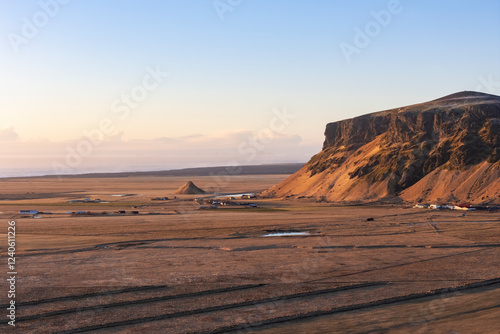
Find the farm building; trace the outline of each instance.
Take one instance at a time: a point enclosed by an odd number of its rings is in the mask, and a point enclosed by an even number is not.
[[[255,199],[256,197],[256,195],[252,194],[245,194],[241,196],[241,199]]]
[[[20,210],[20,214],[27,214],[34,215],[40,213],[36,210]]]

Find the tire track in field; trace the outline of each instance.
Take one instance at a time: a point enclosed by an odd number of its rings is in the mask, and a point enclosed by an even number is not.
[[[379,267],[355,272],[332,276],[330,276],[318,279],[302,282],[308,284],[322,281],[333,278],[350,276],[388,269],[390,269],[410,265],[437,260],[467,254],[484,251],[489,249],[481,249],[459,253],[435,257],[427,259],[420,260],[392,265],[383,267]]]
[[[267,284],[255,284],[249,285],[237,286],[226,288],[207,290],[196,292],[171,295],[126,301],[84,307],[80,307],[67,309],[28,316],[16,318],[16,322],[21,322],[49,317],[82,312],[90,310],[113,308],[134,305],[152,303],[160,301],[174,300],[178,299],[203,296],[243,290],[257,288],[265,286]],[[85,294],[73,299],[65,299],[68,300],[72,300],[84,298]],[[0,324],[6,324],[10,320],[1,320]]]
[[[71,295],[51,298],[47,299],[43,299],[16,303],[17,306],[31,306],[36,305],[56,302],[63,301],[74,301],[80,299],[95,297],[104,296],[115,295],[124,293],[135,292],[149,291],[159,289],[166,289],[171,288],[171,286],[163,285],[156,286],[149,286],[135,287],[113,290],[108,291],[104,292],[99,292],[89,293],[78,295]],[[0,305],[0,308],[8,307],[10,304]]]
[[[323,250],[332,249],[375,249],[398,248],[419,248],[442,249],[446,249],[479,248],[496,248],[500,247],[500,243],[488,243],[484,244],[478,244],[456,245],[405,245],[407,244],[399,245],[362,245],[358,246],[354,245],[329,246],[321,246],[313,247],[313,249]]]
[[[101,250],[117,250],[117,248],[111,248],[114,246],[118,247],[122,246],[126,247],[141,246],[148,244],[159,242],[172,241],[182,241],[205,240],[216,240],[235,239],[239,239],[243,237],[211,238],[198,237],[200,238],[168,238],[158,239],[136,240],[123,241],[108,243],[99,244],[82,248],[74,249],[56,249],[53,251],[41,252],[25,253],[19,254],[16,256],[21,257],[38,256],[49,255],[68,254]],[[130,244],[135,244],[131,246]]]
[[[274,302],[279,302],[296,299],[314,297],[344,291],[370,287],[381,286],[389,284],[385,282],[373,282],[367,283],[357,284],[334,288],[292,294],[260,299],[217,306],[213,306],[204,308],[169,313],[156,316],[145,317],[108,323],[72,329],[64,331],[58,332],[58,334],[69,334],[80,333],[97,330],[132,325],[175,318],[184,317],[220,311],[225,311],[245,307]]]
[[[495,285],[500,285],[500,277],[494,279],[472,283],[453,288],[445,288],[437,289],[432,291],[388,298],[364,303],[332,308],[327,310],[308,312],[300,314],[269,319],[257,322],[221,327],[215,330],[191,332],[187,334],[216,334],[232,332],[240,330],[253,330],[267,326],[288,323],[322,316],[366,309],[374,307],[389,305],[401,302],[412,301],[424,298],[464,291]],[[486,309],[493,309],[500,305],[484,308]]]
[[[435,322],[447,319],[454,318],[461,316],[469,315],[481,312],[488,311],[500,308],[500,304],[484,307],[477,309],[470,310],[459,312],[444,316],[433,318],[428,322]],[[383,329],[385,330],[393,330],[408,327],[408,324],[402,324],[394,326],[393,326],[386,328]]]

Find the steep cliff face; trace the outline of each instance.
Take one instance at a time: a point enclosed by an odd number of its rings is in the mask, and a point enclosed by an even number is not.
[[[325,131],[325,140],[322,151],[316,155],[298,172],[280,184],[266,191],[263,195],[272,196],[319,197],[334,201],[367,201],[397,196],[409,201],[458,201],[481,202],[495,201],[500,196],[500,97],[481,93],[463,92],[425,103],[379,112],[328,124]],[[445,187],[440,191],[435,191],[441,182]],[[470,175],[464,180],[465,175]]]

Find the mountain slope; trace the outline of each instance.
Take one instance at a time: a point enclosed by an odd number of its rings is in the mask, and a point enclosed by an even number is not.
[[[186,184],[179,188],[174,192],[175,195],[179,195],[196,194],[203,194],[207,193],[203,190],[197,187],[192,181],[188,181]]]
[[[322,151],[313,157],[303,168],[283,182],[263,193],[263,196],[286,197],[314,197],[334,201],[371,201],[398,196],[407,201],[458,201],[481,202],[495,201],[500,196],[500,97],[476,92],[461,92],[428,102],[379,112],[328,124],[325,131],[325,140]]]

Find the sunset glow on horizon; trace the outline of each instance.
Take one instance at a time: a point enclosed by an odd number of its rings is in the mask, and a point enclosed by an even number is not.
[[[350,1],[235,1],[222,8],[214,1],[170,1],[117,2],[51,0],[29,1],[0,0],[1,23],[0,102],[0,177],[10,176],[107,171],[133,171],[233,164],[246,165],[268,163],[305,162],[322,148],[324,127],[327,123],[378,111],[427,101],[460,91],[473,90],[500,96],[500,2],[495,0],[426,2],[405,0]]]

